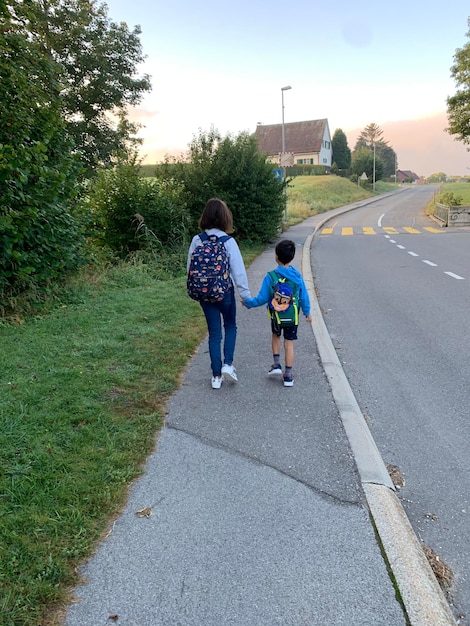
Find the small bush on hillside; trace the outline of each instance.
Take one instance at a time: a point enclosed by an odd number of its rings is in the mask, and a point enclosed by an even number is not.
[[[451,192],[446,192],[437,198],[437,201],[442,204],[448,206],[461,206],[463,200],[461,196],[458,196]]]

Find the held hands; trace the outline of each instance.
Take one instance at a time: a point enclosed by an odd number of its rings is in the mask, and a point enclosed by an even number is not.
[[[310,314],[306,316],[305,317],[306,321],[310,323],[312,322],[312,315]]]

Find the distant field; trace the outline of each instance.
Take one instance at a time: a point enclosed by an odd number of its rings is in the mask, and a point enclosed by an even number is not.
[[[462,198],[462,205],[470,205],[470,183],[446,183],[442,185],[441,190],[438,195],[441,195],[447,193],[451,193],[455,196]]]

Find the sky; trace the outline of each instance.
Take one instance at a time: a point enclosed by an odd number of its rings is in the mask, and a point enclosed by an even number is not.
[[[330,3],[311,0],[297,0],[291,3],[274,0],[178,0],[106,0],[109,18],[117,22],[126,21],[130,29],[139,24],[142,30],[140,37],[146,59],[139,71],[150,74],[153,89],[131,113],[131,118],[144,125],[139,135],[144,141],[141,152],[145,162],[157,163],[167,154],[178,156],[186,151],[193,137],[214,128],[223,135],[255,131],[257,123],[277,124],[282,122],[281,87],[290,85],[292,89],[284,92],[284,123],[327,118],[332,137],[338,127],[344,131],[352,151],[362,128],[376,122],[384,132],[383,137],[397,153],[398,167],[425,176],[442,171],[449,175],[470,175],[470,154],[462,143],[444,131],[447,125],[446,100],[457,91],[450,72],[456,50],[469,43],[467,19],[470,15],[470,5],[462,0],[452,0],[436,8],[427,0],[404,4],[342,0]]]

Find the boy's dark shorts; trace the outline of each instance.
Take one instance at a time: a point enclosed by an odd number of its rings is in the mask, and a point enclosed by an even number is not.
[[[297,340],[297,333],[298,325],[295,325],[283,328],[280,328],[277,324],[274,319],[271,319],[271,325],[272,333],[278,336],[281,336],[283,330],[285,340]]]

